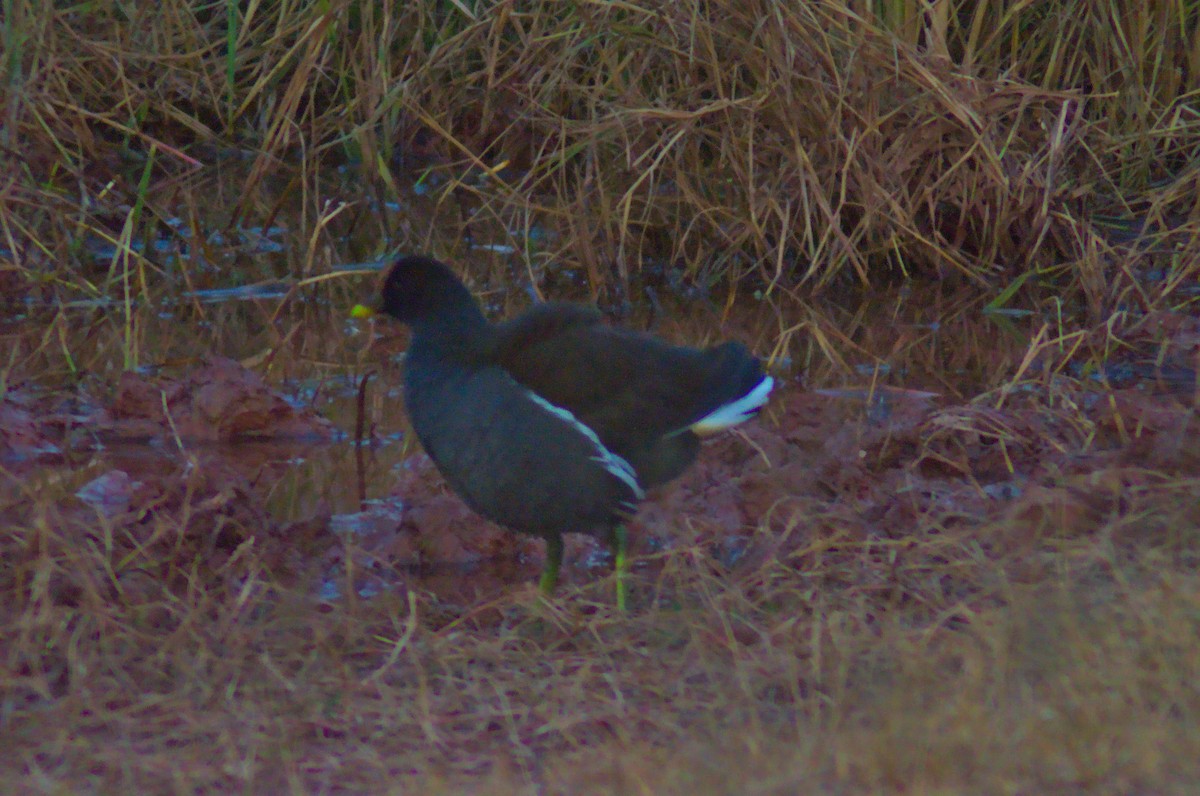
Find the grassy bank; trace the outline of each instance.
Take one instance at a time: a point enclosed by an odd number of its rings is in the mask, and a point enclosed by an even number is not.
[[[398,6],[352,2],[131,6],[103,1],[63,8],[23,0],[6,1],[2,144],[15,165],[3,190],[9,212],[3,233],[20,284],[54,275],[78,284],[88,268],[78,244],[85,233],[123,243],[153,236],[164,220],[181,218],[198,231],[268,225],[280,209],[258,195],[264,181],[282,180],[313,220],[330,215],[321,178],[348,169],[361,182],[341,220],[370,227],[375,249],[429,239],[429,231],[373,222],[371,200],[397,199],[397,187],[432,170],[439,203],[468,203],[472,217],[497,220],[525,261],[551,269],[564,262],[583,269],[592,292],[606,292],[643,270],[677,269],[690,281],[752,276],[757,286],[818,288],[840,280],[871,284],[907,275],[955,275],[996,296],[1027,278],[1110,307],[1130,291],[1157,297],[1181,274],[1141,286],[1138,269],[1163,265],[1153,252],[1174,251],[1193,276],[1195,153],[1200,135],[1194,100],[1200,66],[1196,8],[1180,3],[1046,5],[1025,3],[417,3]],[[216,208],[193,203],[186,177],[231,159],[249,163],[235,193]],[[337,255],[314,251],[291,265],[307,274],[323,271]],[[440,234],[467,223],[452,212],[436,218]],[[532,226],[554,233],[541,242],[521,233]]]

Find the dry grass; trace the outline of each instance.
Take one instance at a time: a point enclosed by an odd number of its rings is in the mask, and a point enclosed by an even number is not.
[[[26,792],[253,790],[257,792],[569,792],[578,793],[989,792],[1188,793],[1197,776],[1200,597],[1195,479],[1163,477],[1071,528],[1047,524],[1033,540],[1015,539],[1012,519],[965,527],[953,517],[928,515],[897,538],[838,535],[840,506],[816,507],[791,521],[792,534],[754,542],[781,553],[729,572],[716,571],[704,550],[684,548],[665,555],[660,574],[638,590],[653,602],[623,617],[575,592],[547,606],[520,589],[466,612],[417,593],[314,605],[302,583],[313,568],[295,542],[254,535],[232,549],[213,549],[185,507],[159,512],[137,541],[87,518],[72,519],[55,490],[40,490],[26,520],[5,522],[4,769],[23,772]]]
[[[327,269],[331,254],[320,238],[348,228],[361,231],[374,254],[399,237],[417,249],[448,236],[380,216],[380,203],[396,197],[415,152],[442,156],[429,179],[440,207],[468,203],[470,220],[441,213],[433,223],[471,228],[492,219],[533,269],[581,268],[593,293],[623,289],[630,274],[676,268],[702,284],[726,273],[782,288],[826,286],[841,278],[874,284],[894,274],[957,274],[993,294],[1035,275],[1054,278],[1056,290],[1083,287],[1097,304],[1111,310],[1138,289],[1133,274],[1154,260],[1144,249],[1113,248],[1101,234],[1110,222],[1141,231],[1179,258],[1183,281],[1195,277],[1194,155],[1200,136],[1190,98],[1197,87],[1194,9],[1164,0],[1118,11],[1101,2],[1064,15],[1027,3],[753,3],[413,4],[389,11],[371,4],[287,2],[221,12],[176,2],[130,12],[103,1],[67,11],[25,0],[12,0],[3,146],[20,160],[3,191],[12,209],[0,232],[26,278],[38,272],[78,274],[80,240],[89,236],[116,242],[150,239],[165,220],[179,217],[196,232],[270,224],[280,210],[268,183],[282,179],[314,234],[296,241],[294,276]],[[235,157],[248,164],[235,194],[219,204],[189,202],[179,183],[189,171]],[[333,175],[348,163],[372,198],[350,196],[341,225],[325,230]]]

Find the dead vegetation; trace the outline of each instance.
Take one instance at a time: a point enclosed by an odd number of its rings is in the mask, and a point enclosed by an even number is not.
[[[3,145],[20,166],[7,181],[4,237],[27,275],[37,271],[78,275],[82,241],[92,236],[117,246],[116,260],[140,259],[121,245],[157,238],[166,220],[196,233],[270,226],[285,202],[298,204],[317,234],[294,245],[293,277],[322,272],[337,249],[321,238],[361,229],[374,253],[398,238],[423,247],[444,234],[378,212],[416,164],[442,203],[469,203],[460,241],[486,220],[499,221],[520,257],[535,269],[581,268],[594,294],[624,288],[630,274],[673,268],[702,283],[729,274],[782,288],[826,286],[842,278],[873,285],[896,274],[957,275],[994,294],[1034,276],[1053,279],[1055,289],[1083,288],[1101,308],[1111,310],[1138,289],[1133,278],[1153,247],[1194,256],[1197,121],[1191,100],[1197,66],[1194,12],[1166,1],[1124,11],[1099,3],[1066,15],[1028,3],[802,3],[499,4],[417,3],[400,8],[290,2],[223,13],[175,1],[126,13],[104,3],[68,10],[13,0]],[[237,191],[214,206],[188,197],[186,174],[231,159],[247,163]],[[348,165],[368,190],[333,212],[328,180]],[[1105,235],[1112,225],[1141,234],[1144,247],[1115,247]],[[904,25],[900,36],[871,12]],[[283,179],[289,197],[263,187]]]
[[[11,793],[250,791],[264,793],[1190,793],[1200,776],[1200,455],[1195,445],[1200,261],[1197,169],[1200,14],[1191,3],[857,2],[408,3],[56,4],[9,0],[0,36],[0,458],[0,770]],[[646,505],[633,527],[636,609],[618,616],[591,545],[572,539],[563,595],[544,604],[526,587],[540,551],[474,519],[443,487],[404,441],[356,460],[346,448],[280,438],[330,433],[315,408],[349,431],[353,376],[379,363],[342,319],[356,289],[339,269],[398,248],[431,252],[463,265],[497,314],[534,296],[588,298],[650,314],[659,332],[690,342],[735,335],[766,355],[789,386],[757,425],[712,444],[687,478]],[[383,365],[369,403],[377,442],[404,430],[393,370]],[[402,520],[358,498],[396,492]],[[274,438],[286,447],[227,447],[243,437]]]

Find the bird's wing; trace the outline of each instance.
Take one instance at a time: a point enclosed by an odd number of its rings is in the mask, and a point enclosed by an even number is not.
[[[686,428],[722,405],[742,396],[763,378],[756,359],[741,344],[729,343],[705,350],[674,346],[650,335],[603,325],[599,312],[574,304],[539,304],[523,316],[496,327],[493,359],[520,383],[553,404],[571,412],[617,450],[623,448],[622,439],[632,433],[640,437],[659,436]]]

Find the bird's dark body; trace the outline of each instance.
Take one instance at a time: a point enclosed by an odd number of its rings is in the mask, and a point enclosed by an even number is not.
[[[596,453],[591,443],[560,418],[530,401],[525,390],[501,368],[492,366],[468,370],[424,370],[419,337],[410,349],[405,380],[405,396],[412,424],[424,448],[452,488],[478,513],[510,529],[544,537],[559,534],[565,527],[582,532],[606,532],[636,500],[631,488],[591,459]]]

